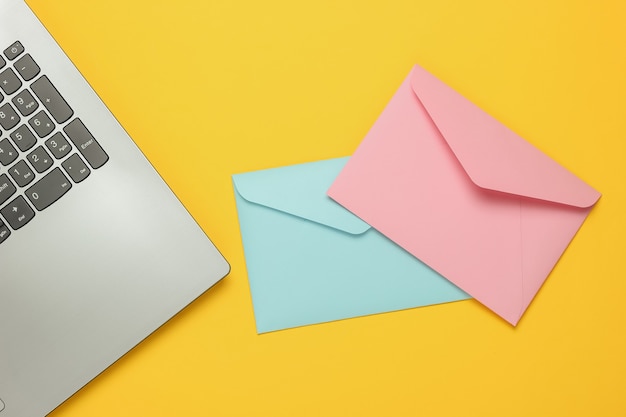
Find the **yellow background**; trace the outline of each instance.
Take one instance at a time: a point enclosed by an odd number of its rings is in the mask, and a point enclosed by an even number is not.
[[[358,0],[342,1],[140,0],[27,0],[29,4],[231,263],[232,274],[54,412],[53,417],[101,416],[626,416],[626,252],[626,2],[619,0],[504,1],[500,0]],[[473,301],[379,315],[261,335],[256,334],[230,174],[351,154],[416,61],[601,191],[603,196],[516,329]]]

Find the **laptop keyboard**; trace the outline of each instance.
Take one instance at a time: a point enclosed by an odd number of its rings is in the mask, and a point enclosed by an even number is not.
[[[18,41],[4,49],[0,55],[0,244],[6,240],[11,234],[31,221],[37,213],[47,208],[68,192],[72,187],[86,179],[93,169],[101,168],[108,160],[108,156],[73,110],[22,44]]]

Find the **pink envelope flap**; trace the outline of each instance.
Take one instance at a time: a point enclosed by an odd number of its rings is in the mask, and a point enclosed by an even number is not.
[[[485,189],[583,208],[593,206],[601,194],[508,128],[421,67],[417,65],[413,68],[410,82],[412,89],[467,174],[476,185]]]

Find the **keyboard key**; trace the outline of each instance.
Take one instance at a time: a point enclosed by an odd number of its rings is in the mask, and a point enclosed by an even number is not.
[[[11,233],[9,228],[0,220],[0,243],[4,242],[10,235]]]
[[[57,132],[49,139],[45,143],[46,146],[56,159],[60,159],[66,156],[71,151],[72,147],[64,136],[61,132]]]
[[[73,115],[73,111],[46,76],[43,76],[31,84],[31,87],[35,94],[58,123],[63,123],[68,120]]]
[[[19,115],[8,102],[1,106],[0,107],[0,126],[7,131],[11,129],[16,126],[20,119]]]
[[[56,201],[68,191],[72,186],[70,181],[65,176],[59,168],[55,168],[26,191],[26,195],[36,209],[40,211],[46,208]]]
[[[1,72],[0,73],[0,86],[5,94],[9,95],[14,93],[22,86],[22,82],[19,79],[15,73],[11,68],[8,68]]]
[[[6,49],[4,51],[4,55],[10,60],[12,60],[19,56],[20,54],[24,52],[24,48],[20,42],[16,41],[10,46]]]
[[[72,142],[79,150],[83,156],[91,166],[92,168],[96,169],[105,164],[108,160],[108,156],[96,140],[86,128],[80,119],[75,119],[67,125],[64,130],[67,135]]]
[[[40,138],[42,138],[50,134],[54,130],[55,126],[54,124],[45,111],[42,110],[39,112],[28,121],[31,127]]]
[[[31,183],[35,176],[32,170],[28,166],[24,160],[20,160],[20,161],[10,168],[9,173],[18,186],[23,187]]]
[[[29,90],[23,90],[17,95],[12,99],[14,105],[23,116],[28,116],[34,112],[37,109],[39,105],[32,95]]]
[[[18,156],[18,152],[7,138],[0,141],[0,162],[3,166],[7,166],[16,160]]]
[[[79,155],[75,153],[65,161],[61,164],[70,177],[75,183],[79,183],[89,176],[90,170],[80,157]]]
[[[29,154],[27,158],[30,163],[33,167],[38,173],[42,173],[49,169],[53,165],[53,160],[51,156],[47,153],[43,146],[39,146]]]
[[[27,54],[15,62],[14,66],[17,71],[22,78],[27,81],[31,80],[40,72],[40,68],[33,59],[30,54]]]
[[[12,228],[16,230],[22,227],[30,221],[35,215],[34,211],[22,196],[19,196],[0,211],[3,216]]]
[[[10,135],[11,138],[20,150],[24,152],[32,148],[36,144],[37,140],[33,134],[27,126],[28,125],[22,125],[12,133]]]
[[[6,61],[0,56],[0,68],[2,68],[6,65]]]
[[[0,177],[0,205],[7,201],[17,190],[6,174],[2,174]]]

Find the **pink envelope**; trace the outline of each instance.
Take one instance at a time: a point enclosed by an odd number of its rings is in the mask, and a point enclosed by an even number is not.
[[[512,324],[516,324],[600,196],[598,192],[422,68],[416,65],[328,191],[329,196]]]

